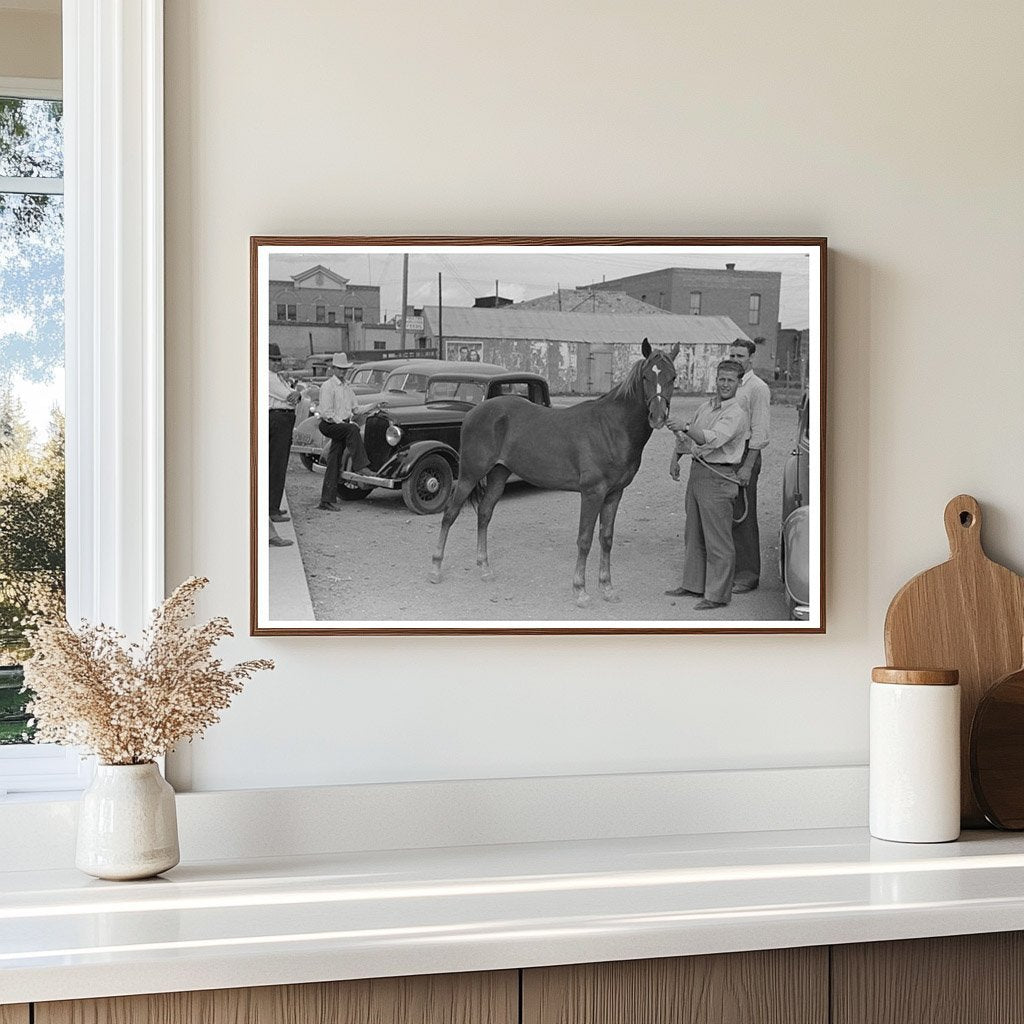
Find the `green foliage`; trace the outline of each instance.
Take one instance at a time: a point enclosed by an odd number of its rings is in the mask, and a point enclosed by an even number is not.
[[[0,642],[0,663],[22,660],[29,652],[30,638],[26,630],[26,618],[39,609],[62,607],[65,584],[65,545],[64,420],[60,412],[54,411],[49,436],[41,448],[34,446],[18,401],[8,391],[0,399],[0,538]]]

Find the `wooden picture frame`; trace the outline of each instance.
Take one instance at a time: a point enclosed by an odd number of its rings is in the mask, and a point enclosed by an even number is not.
[[[250,579],[252,635],[825,633],[825,467],[827,242],[825,238],[585,237],[253,236],[250,241],[251,444]],[[576,569],[578,531],[583,507],[597,509],[583,598]],[[481,570],[471,499],[481,497],[485,511],[510,471],[512,478],[493,511]],[[386,405],[361,427],[368,466],[358,471],[359,446],[344,419],[354,398],[359,405]],[[438,580],[436,556],[444,509],[459,501],[478,482],[451,528]],[[614,529],[610,551],[612,593],[600,578],[602,506]],[[283,438],[298,392],[299,405],[286,457]],[[345,374],[360,395],[327,381]],[[679,483],[669,475],[675,452],[681,450]],[[731,529],[724,525],[726,498],[733,502]],[[281,509],[269,509],[284,479]],[[752,508],[761,543],[750,540]]]

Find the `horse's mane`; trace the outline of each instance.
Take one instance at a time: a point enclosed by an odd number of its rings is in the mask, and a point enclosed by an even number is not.
[[[645,361],[642,357],[633,364],[625,378],[619,383],[615,385],[603,396],[605,400],[610,401],[621,399],[632,401],[638,400],[642,401],[644,396],[643,387],[643,368]]]

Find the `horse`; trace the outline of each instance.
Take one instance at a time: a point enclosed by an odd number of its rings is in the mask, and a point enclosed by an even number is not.
[[[477,506],[478,563],[483,580],[493,579],[487,552],[487,531],[491,516],[512,473],[540,488],[580,492],[581,497],[576,566],[572,584],[578,607],[587,607],[590,599],[586,589],[585,571],[596,523],[600,515],[600,559],[599,582],[605,601],[619,600],[611,581],[610,560],[616,514],[623,493],[640,467],[642,452],[654,429],[662,427],[667,421],[676,373],[674,362],[680,348],[678,343],[667,353],[653,349],[646,337],[641,345],[642,358],[634,363],[625,379],[601,397],[566,408],[541,407],[518,396],[501,396],[486,400],[466,414],[462,427],[459,478],[443,514],[438,546],[432,558],[431,582],[439,582],[448,533],[468,498]]]

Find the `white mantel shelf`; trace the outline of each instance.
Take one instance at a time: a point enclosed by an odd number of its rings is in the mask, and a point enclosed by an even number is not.
[[[967,832],[958,843],[927,846],[890,844],[871,840],[863,829],[837,829],[535,843],[182,864],[160,879],[134,883],[100,883],[70,870],[0,872],[0,1004],[113,995],[509,968],[1024,929],[1024,837],[996,832]]]

